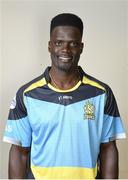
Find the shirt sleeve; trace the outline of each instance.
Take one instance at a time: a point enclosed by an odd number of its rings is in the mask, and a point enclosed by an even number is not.
[[[24,147],[30,147],[31,143],[31,132],[32,132],[28,117],[26,108],[24,102],[24,98],[23,91],[20,89],[17,93],[12,102],[10,108],[8,119],[6,125],[5,131],[4,134],[3,141],[8,142],[12,144],[18,145]]]
[[[101,142],[103,143],[111,141],[118,139],[121,139],[126,137],[123,125],[123,123],[120,116],[118,108],[116,101],[116,100],[112,91],[109,87],[108,87],[106,91],[106,102],[104,110],[104,117],[103,122],[102,135]]]

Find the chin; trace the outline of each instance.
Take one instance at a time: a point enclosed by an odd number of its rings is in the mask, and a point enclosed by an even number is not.
[[[78,66],[73,66],[70,64],[66,64],[68,65],[62,65],[57,68],[62,71],[67,73],[71,71],[72,70],[76,69],[77,67]]]

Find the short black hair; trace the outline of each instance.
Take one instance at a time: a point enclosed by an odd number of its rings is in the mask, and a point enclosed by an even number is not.
[[[59,14],[52,19],[51,21],[50,32],[50,36],[53,30],[56,26],[67,26],[65,25],[70,26],[76,27],[80,30],[81,36],[82,38],[83,32],[83,23],[81,19],[81,18],[74,14],[68,13],[61,13],[63,14]]]

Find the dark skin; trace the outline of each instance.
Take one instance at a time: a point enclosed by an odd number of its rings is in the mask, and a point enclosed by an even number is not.
[[[52,65],[50,70],[50,74],[56,83],[58,88],[64,90],[66,90],[72,88],[78,80],[79,76],[78,65],[79,59],[82,52],[83,48],[82,38],[80,32],[76,27],[68,26],[58,26],[53,29],[53,30],[51,34],[48,49],[50,53],[52,62]],[[99,168],[100,172],[100,178],[105,179],[117,179],[118,177],[118,152],[115,141],[111,141],[113,142],[103,143],[100,145],[99,160],[100,164]],[[12,145],[9,155],[9,178],[24,179],[27,172],[27,164],[29,152],[29,150],[25,148],[19,147],[15,145]],[[56,85],[54,84],[51,79],[51,83],[54,87]]]
[[[100,178],[103,179],[118,179],[118,170],[119,172],[118,165],[118,152],[117,148],[116,143],[115,141],[111,141],[113,142],[103,143],[101,144],[100,149],[99,159],[100,163]]]
[[[27,168],[29,155],[30,149],[28,148],[24,148],[16,145],[12,145],[10,149],[9,156],[9,169],[8,173],[9,179],[25,179],[27,173],[28,167]]]
[[[60,90],[61,89],[65,89],[63,90],[69,89],[73,86],[78,79],[79,75],[78,69],[78,65],[79,59],[83,49],[83,43],[81,42],[82,38],[80,32],[76,27],[68,26],[57,26],[57,27],[53,29],[50,39],[48,48],[51,55],[52,64],[50,72],[51,75],[54,79]]]

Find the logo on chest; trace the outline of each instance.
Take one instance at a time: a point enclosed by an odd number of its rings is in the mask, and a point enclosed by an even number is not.
[[[74,98],[71,96],[64,95],[66,96],[60,96],[58,97],[59,101],[66,100],[72,100]]]
[[[84,106],[84,119],[93,120],[95,119],[95,107],[93,103],[89,101],[88,100]]]

